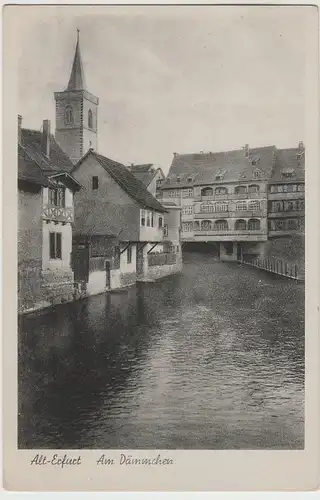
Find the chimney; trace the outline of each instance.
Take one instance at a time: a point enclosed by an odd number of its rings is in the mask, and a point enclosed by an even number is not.
[[[50,157],[51,134],[51,124],[50,120],[43,120],[43,124],[42,141],[42,150],[44,154],[48,157]]]
[[[250,151],[249,146],[249,144],[245,144],[244,149],[244,154],[247,159],[249,156]]]

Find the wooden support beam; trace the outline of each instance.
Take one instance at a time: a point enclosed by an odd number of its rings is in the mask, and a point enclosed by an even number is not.
[[[139,247],[139,242],[137,245],[137,253],[140,253],[143,249],[148,243],[149,242],[145,242],[144,244],[143,242],[141,247]]]
[[[147,253],[148,255],[158,244],[158,242],[156,242]]]
[[[120,250],[120,255],[124,253],[132,244],[132,242],[129,242],[127,246],[125,246],[125,247],[121,252]]]

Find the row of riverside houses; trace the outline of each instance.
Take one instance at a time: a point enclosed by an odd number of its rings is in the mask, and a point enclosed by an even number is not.
[[[180,207],[170,201],[162,205],[153,195],[155,182],[142,182],[138,175],[125,165],[105,157],[97,152],[97,111],[99,100],[86,90],[78,36],[70,78],[66,90],[55,93],[56,107],[56,125],[55,138],[51,133],[49,120],[43,120],[42,130],[38,131],[22,128],[22,117],[18,116],[18,202],[19,206],[18,241],[18,282],[19,312],[30,311],[79,297],[127,287],[139,281],[148,281],[181,271],[180,224]]]
[[[302,264],[304,260],[304,227],[305,149],[302,141],[297,148],[285,149],[278,149],[274,146],[255,148],[251,148],[247,145],[239,150],[214,153],[175,154],[167,178],[161,182],[161,189],[157,197],[163,203],[170,200],[182,208],[182,226],[181,239],[182,243],[201,242],[214,242],[218,248],[221,260],[235,260],[260,256],[280,256]]]

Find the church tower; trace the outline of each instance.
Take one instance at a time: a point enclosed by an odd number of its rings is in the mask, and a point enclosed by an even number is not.
[[[77,30],[77,41],[74,58],[69,81],[67,88],[63,91],[54,93],[56,104],[56,126],[55,137],[60,146],[75,164],[90,148],[97,149],[97,119],[99,99],[88,92],[86,87],[80,49],[79,34],[79,30]]]

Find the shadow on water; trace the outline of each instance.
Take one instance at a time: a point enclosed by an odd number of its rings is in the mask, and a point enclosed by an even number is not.
[[[172,276],[158,283],[140,284],[124,293],[111,293],[60,306],[44,314],[19,318],[19,448],[209,448],[213,449],[248,448],[303,448],[304,350],[303,286],[284,280],[277,280],[271,275],[265,276],[251,268],[242,269],[236,264],[222,264],[210,255],[202,256],[189,254],[185,262],[183,274]]]

